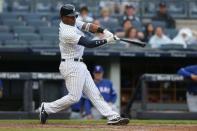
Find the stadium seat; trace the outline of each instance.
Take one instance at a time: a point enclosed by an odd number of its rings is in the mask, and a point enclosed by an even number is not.
[[[154,28],[159,27],[166,28],[166,23],[162,21],[152,21],[152,23],[154,27]]]
[[[42,35],[42,39],[48,41],[57,41],[58,39],[58,34],[53,34],[55,33],[51,34],[44,34]]]
[[[41,40],[36,40],[34,41],[30,41],[29,44],[30,42],[30,47],[34,47],[32,48],[37,47],[51,47],[55,44],[51,41],[49,41],[43,40],[45,41]]]
[[[4,25],[0,25],[0,32],[8,33],[10,30],[8,26]]]
[[[20,48],[23,47],[27,47],[28,45],[28,43],[26,41],[22,40],[6,40],[4,46],[7,47],[16,47],[14,48],[18,47]]]
[[[186,17],[188,8],[186,7],[188,7],[186,3],[185,5],[185,1],[181,1],[177,0],[175,1],[171,1],[170,5],[169,3],[168,11],[173,17],[178,18],[185,18]]]
[[[43,1],[39,1],[36,3],[35,10],[37,12],[50,12],[52,7],[52,5],[50,4],[53,4],[48,1],[49,0],[41,0]]]
[[[30,42],[28,41],[40,40],[40,36],[38,34],[32,33],[21,33],[21,35],[20,33],[18,37],[20,41],[21,40],[24,40]]]
[[[167,28],[166,27],[165,32],[169,38],[170,37],[172,39],[177,35],[178,31],[175,29],[171,29]]]
[[[30,20],[26,23],[28,23],[28,25],[36,27],[45,26],[49,26],[49,23],[45,21],[39,20]]]
[[[18,19],[14,20],[16,19],[5,19],[4,21],[3,19],[3,24],[6,25],[11,26],[9,27],[17,26],[21,26],[25,25],[25,22],[17,20]]]
[[[41,17],[41,15],[37,13],[28,13],[23,16],[26,21],[37,20],[39,20]]]
[[[60,20],[52,20],[51,22],[52,26],[60,27],[59,26]]]
[[[18,18],[18,16],[14,14],[10,13],[1,13],[0,16],[1,19],[4,20],[17,20]]]
[[[167,44],[161,45],[161,48],[159,49],[168,50],[183,50],[184,49],[183,45],[178,44],[174,43],[169,43],[171,44]]]
[[[17,27],[13,27],[13,31],[18,34],[23,33],[34,33],[35,32],[35,28],[31,26],[15,26]]]
[[[192,0],[189,4],[189,14],[191,18],[197,18],[197,2],[193,1]]]
[[[24,0],[16,0],[18,1],[13,1],[12,6],[12,11],[15,12],[29,12],[30,10],[30,5],[33,4],[28,1]]]
[[[195,50],[196,52],[197,48],[197,44],[189,44],[188,46],[187,44],[187,49],[191,50]]]
[[[58,34],[59,30],[58,27],[39,27],[39,29],[38,29],[40,34],[44,34],[51,33]]]
[[[100,24],[104,27],[108,29],[113,32],[114,32],[118,29],[116,28],[119,27],[119,24],[117,20],[115,19],[113,19],[111,20],[107,22],[106,22],[102,20],[100,20]]]
[[[0,41],[10,40],[14,39],[14,38],[13,34],[9,33],[0,32]]]

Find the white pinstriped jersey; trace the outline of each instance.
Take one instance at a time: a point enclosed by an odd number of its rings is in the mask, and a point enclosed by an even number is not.
[[[84,50],[84,47],[80,45],[78,45],[78,42],[81,36],[84,36],[84,33],[80,30],[82,27],[84,23],[85,22],[79,21],[77,19],[75,26],[72,26],[65,24],[61,21],[59,25],[59,45],[61,54],[61,58],[66,59],[82,58]]]

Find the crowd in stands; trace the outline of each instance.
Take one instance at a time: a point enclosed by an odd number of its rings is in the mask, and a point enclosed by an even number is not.
[[[113,10],[111,7],[107,7],[107,5],[110,5],[110,1],[107,2],[100,2],[100,12],[97,12],[97,15],[93,15],[89,10],[90,6],[82,4],[84,5],[79,6],[79,10],[80,14],[77,19],[83,21],[88,22],[92,22],[101,26],[108,29],[117,35],[118,37],[122,37],[130,39],[143,41],[149,43],[149,47],[155,48],[159,48],[163,45],[170,44],[178,44],[186,48],[188,44],[197,44],[197,38],[193,35],[193,31],[189,28],[185,28],[178,30],[176,27],[176,22],[175,20],[168,11],[168,4],[164,1],[160,1],[158,4],[158,10],[152,18],[150,22],[144,23],[141,19],[137,14],[138,8],[136,5],[131,2],[124,6],[123,14],[116,17],[113,16],[121,12],[117,4],[113,6]],[[30,33],[35,33],[34,40],[43,40],[47,43],[46,41],[50,41],[52,37],[56,39],[56,44],[58,40],[57,31],[53,28],[58,28],[59,19],[58,16],[58,11],[62,4],[65,4],[58,0],[53,8],[54,11],[57,11],[56,15],[48,17],[49,16],[42,16],[40,21],[37,21],[31,17],[29,20],[27,14],[27,18],[17,17],[18,23],[14,23],[19,26],[28,26],[30,29],[32,25],[36,28]],[[9,25],[10,20],[5,20],[1,17],[0,23],[1,28],[0,33],[6,29],[4,28],[9,28],[10,32],[14,32],[14,36],[17,36],[17,39],[22,40],[30,40],[21,38],[13,26],[11,22]],[[54,29],[54,34],[48,34],[50,39],[45,39],[45,34],[44,36],[39,26],[47,26]],[[49,2],[49,4],[36,3],[36,10],[40,10],[45,11],[53,9],[52,8]],[[18,3],[16,0],[13,4],[13,9],[11,10],[18,9],[25,10],[31,8]],[[96,34],[92,39],[102,39],[102,34]],[[0,37],[1,43],[4,43],[2,39],[6,37]],[[8,25],[8,27],[2,26],[1,25]],[[10,5],[4,5],[5,7]],[[49,33],[48,31],[44,33]]]

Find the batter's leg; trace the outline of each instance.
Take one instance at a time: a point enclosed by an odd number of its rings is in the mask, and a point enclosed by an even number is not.
[[[75,70],[76,71],[71,73],[66,77],[65,82],[66,80],[66,87],[68,91],[68,95],[65,96],[53,102],[48,103],[44,103],[45,111],[49,114],[58,112],[66,108],[72,104],[73,104],[79,101],[81,97],[84,83],[85,81],[85,73],[84,69],[81,69],[79,68]]]
[[[83,93],[90,99],[93,104],[102,115],[108,118],[108,120],[110,120],[114,119],[118,117],[120,117],[120,115],[116,112],[112,110],[112,109],[103,98],[95,84],[91,76],[89,71],[87,69],[86,74],[85,84],[84,86]]]

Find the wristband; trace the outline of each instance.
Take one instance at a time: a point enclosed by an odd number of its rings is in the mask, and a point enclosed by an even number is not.
[[[100,27],[98,27],[97,32],[99,33],[103,33],[104,31],[104,29]]]

